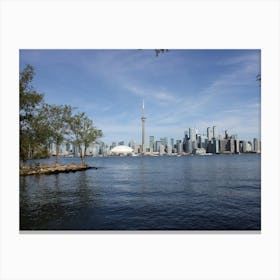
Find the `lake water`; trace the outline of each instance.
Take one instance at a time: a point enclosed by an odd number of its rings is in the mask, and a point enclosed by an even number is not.
[[[20,177],[20,230],[27,230],[261,230],[261,156],[257,154],[242,154],[240,155],[184,156],[140,157],[119,157],[87,158],[87,163],[99,168],[74,173],[49,175],[40,175]],[[61,163],[81,163],[78,158],[65,158],[60,160]]]

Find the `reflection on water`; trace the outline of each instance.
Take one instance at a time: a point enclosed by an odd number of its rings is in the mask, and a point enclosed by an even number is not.
[[[150,230],[176,230],[229,229],[233,230],[244,229],[260,229],[260,155],[219,155],[207,157],[200,156],[188,157],[160,157],[96,158],[88,159],[88,163],[98,167],[98,169],[64,174],[27,176],[20,178],[20,229],[85,230]],[[72,162],[79,159],[64,159],[65,163]]]

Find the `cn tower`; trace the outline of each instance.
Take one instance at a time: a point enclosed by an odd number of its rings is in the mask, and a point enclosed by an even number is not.
[[[146,119],[144,109],[144,101],[143,99],[142,110],[142,118],[141,116],[142,123],[142,154],[146,154],[146,142],[145,138],[146,140],[145,133],[145,121]]]

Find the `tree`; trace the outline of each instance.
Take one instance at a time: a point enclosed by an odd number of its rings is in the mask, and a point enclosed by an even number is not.
[[[54,143],[56,146],[56,154],[55,165],[57,165],[59,160],[59,150],[60,146],[66,138],[70,131],[69,128],[69,123],[71,116],[73,107],[66,105],[54,105],[44,104],[39,116],[40,120],[41,120],[42,130],[49,140],[49,143]]]
[[[70,119],[70,128],[72,132],[73,136],[73,143],[76,144],[79,150],[80,155],[82,163],[82,164],[86,164],[85,158],[87,150],[90,144],[97,140],[98,138],[103,136],[103,135],[102,131],[95,128],[92,121],[87,117],[85,113],[79,113],[75,115]]]
[[[32,66],[28,64],[20,74],[19,77],[19,83],[20,105],[19,115],[20,143],[20,158],[23,162],[23,165],[26,165],[28,159],[33,158],[37,153],[37,155],[45,151],[44,148],[44,144],[46,143],[46,139],[42,133],[40,133],[40,126],[37,119],[43,100],[43,94],[38,93],[33,87],[31,83],[35,74]]]

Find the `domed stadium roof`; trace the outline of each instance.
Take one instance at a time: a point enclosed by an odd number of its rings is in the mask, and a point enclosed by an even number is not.
[[[120,155],[121,154],[125,155],[127,154],[131,154],[133,153],[133,149],[130,147],[123,145],[119,145],[121,146],[117,146],[111,149],[110,152],[112,154]]]

